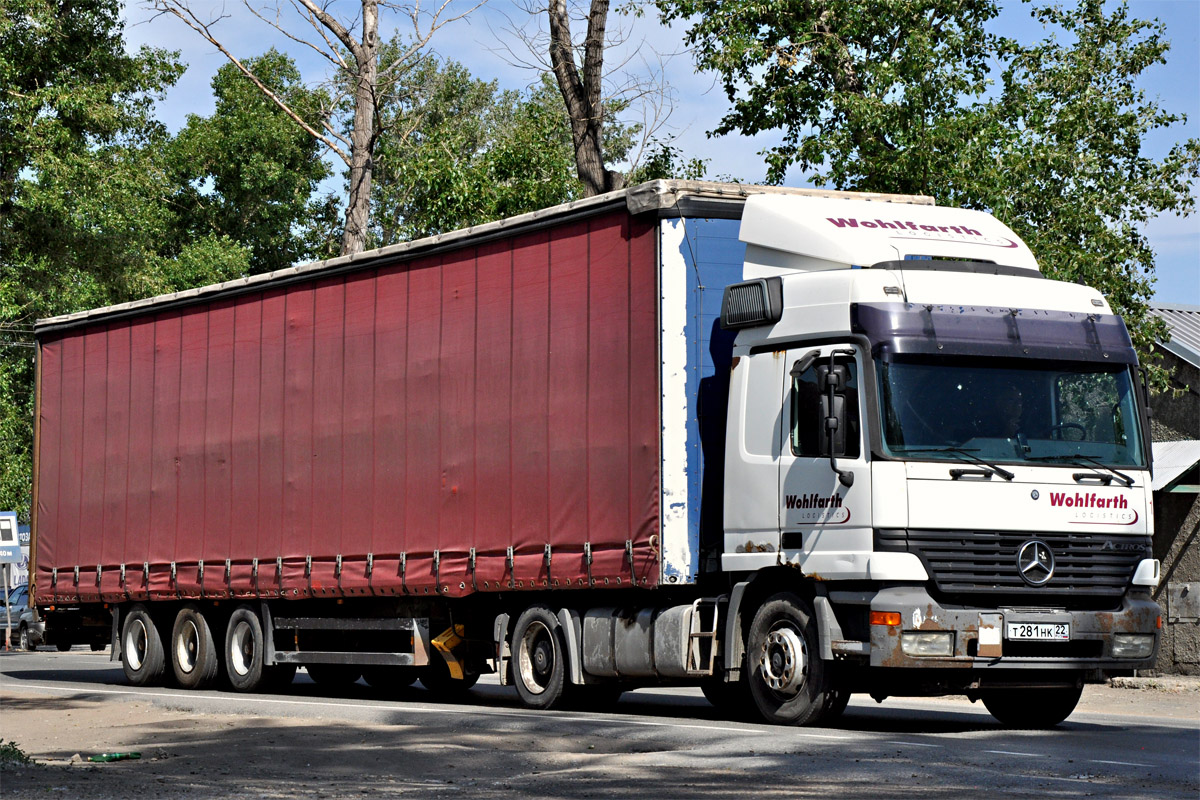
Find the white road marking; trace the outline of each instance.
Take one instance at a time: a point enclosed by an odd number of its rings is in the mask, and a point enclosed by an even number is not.
[[[1043,754],[1007,751],[991,750],[985,750],[984,753],[986,753],[1030,757],[1042,757]]]
[[[1151,767],[1154,765],[1134,762],[1129,762],[1105,760],[1091,760],[1091,763],[1128,766],[1141,767]]]
[[[940,745],[915,742],[893,741],[888,741],[884,743],[898,745],[931,748],[943,748],[944,746]]]

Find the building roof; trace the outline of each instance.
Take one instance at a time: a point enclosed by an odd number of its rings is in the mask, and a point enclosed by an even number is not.
[[[1200,463],[1200,440],[1183,440],[1181,441],[1159,442],[1152,443],[1154,463],[1152,487],[1155,492],[1169,487],[1188,471]]]
[[[1170,329],[1171,335],[1168,341],[1161,343],[1163,348],[1193,365],[1200,368],[1200,306],[1176,304],[1156,304],[1151,304],[1150,313],[1164,320]]]

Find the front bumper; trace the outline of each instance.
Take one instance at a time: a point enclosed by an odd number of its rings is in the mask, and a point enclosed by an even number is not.
[[[1112,611],[1092,611],[1015,608],[970,608],[941,606],[922,586],[887,588],[876,593],[870,604],[871,611],[899,613],[901,625],[870,625],[870,663],[872,667],[902,668],[1031,669],[1043,670],[1054,669],[1118,671],[1153,667],[1160,642],[1160,607],[1148,597],[1125,596],[1119,609]],[[949,632],[953,634],[952,656],[914,656],[904,653],[901,643],[905,632]],[[1050,624],[1069,623],[1070,641],[1012,641],[1005,636],[1008,622]],[[1114,635],[1124,633],[1154,635],[1153,651],[1146,657],[1134,659],[1112,656]]]

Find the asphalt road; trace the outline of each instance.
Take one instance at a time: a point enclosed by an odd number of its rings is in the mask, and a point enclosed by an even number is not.
[[[616,705],[598,712],[532,712],[520,707],[514,692],[485,677],[462,703],[437,702],[418,685],[385,699],[361,682],[334,696],[314,685],[302,671],[285,694],[267,695],[132,689],[106,655],[77,651],[0,654],[0,735],[47,765],[3,774],[3,797],[331,797],[644,797],[648,800],[676,797],[959,797],[972,793],[1047,797],[1182,798],[1200,795],[1200,692],[1168,693],[1089,687],[1079,710],[1067,722],[1049,731],[1004,730],[980,705],[957,699],[873,701],[856,695],[840,722],[827,728],[784,728],[722,720],[695,689],[653,689],[626,693]],[[144,759],[92,766],[65,766],[72,754],[139,749]]]

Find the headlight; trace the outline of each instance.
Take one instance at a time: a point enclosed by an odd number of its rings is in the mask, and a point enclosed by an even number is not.
[[[901,634],[901,644],[902,652],[906,655],[916,657],[951,656],[954,654],[954,632],[940,632],[906,631]]]
[[[1153,653],[1154,643],[1154,634],[1114,634],[1112,648],[1112,657],[1119,658],[1139,659],[1148,657]]]

